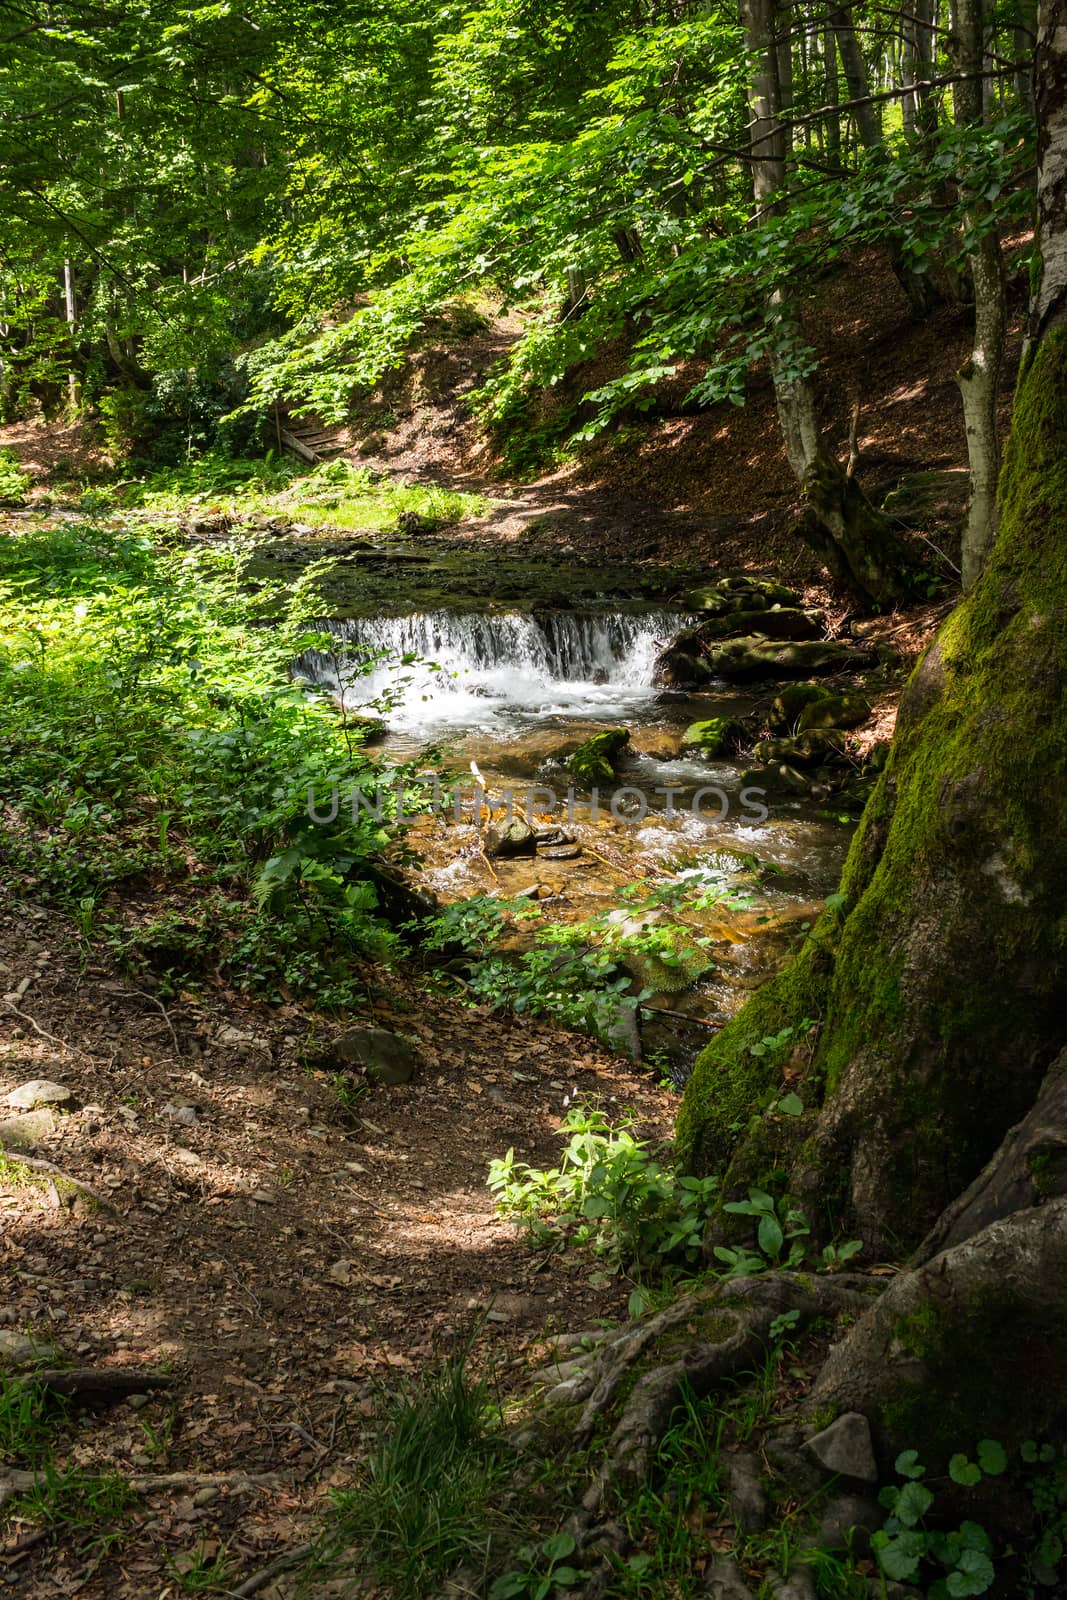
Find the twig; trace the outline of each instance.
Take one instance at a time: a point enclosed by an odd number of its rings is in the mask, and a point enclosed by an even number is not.
[[[92,1056],[76,1047],[69,1044],[41,1027],[33,1017],[21,1010],[5,997],[0,997],[0,1004],[9,1012],[23,1022],[28,1023],[38,1035],[47,1041],[65,1050],[86,1060],[93,1060]]]
[[[134,988],[115,992],[115,998],[122,999],[137,996],[147,1000],[159,1010],[167,1024],[173,1042],[175,1054],[179,1060],[183,1059],[181,1049],[173,1022],[168,1011],[158,998],[145,991]]]
[[[651,1007],[640,1006],[642,1013],[647,1017],[668,1016],[712,1030],[717,1031],[724,1025],[720,1022],[715,1022],[666,1007],[660,1006]]]
[[[235,1600],[245,1600],[259,1591],[275,1576],[299,1566],[311,1555],[315,1548],[313,1543],[309,1542],[292,1549],[251,1575],[237,1590],[224,1591]]]
[[[17,1564],[35,1547],[49,1539],[52,1531],[50,1526],[23,1536],[12,1544],[0,1548],[0,1561],[9,1566]]]
[[[35,1171],[40,1171],[59,1178],[90,1198],[105,1209],[117,1211],[117,1207],[110,1198],[70,1175],[48,1160],[32,1157],[13,1151],[8,1151],[0,1144],[0,1151],[13,1166],[22,1166]]]

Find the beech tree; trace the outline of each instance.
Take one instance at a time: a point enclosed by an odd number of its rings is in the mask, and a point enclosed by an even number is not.
[[[1000,533],[985,569],[923,657],[904,694],[888,763],[854,840],[840,889],[799,953],[703,1051],[685,1095],[678,1132],[685,1161],[695,1171],[723,1170],[727,1195],[750,1183],[797,1195],[823,1234],[856,1231],[872,1253],[913,1249],[912,1270],[896,1281],[829,1361],[812,1402],[864,1411],[888,1449],[906,1442],[943,1460],[951,1432],[1020,1442],[1047,1427],[1067,1372],[1063,1245],[1067,1216],[1064,895],[1067,884],[1067,753],[1060,705],[1067,676],[1067,493],[1061,453],[1067,418],[1067,13],[1061,0],[1047,0],[1040,17],[1036,82],[1039,125],[1039,271],[1000,492]],[[766,1114],[782,1091],[782,1059],[751,1048],[783,1029],[796,1040],[788,1080],[807,1108],[798,1120]],[[1021,1382],[1026,1363],[1037,1361],[1043,1380]]]

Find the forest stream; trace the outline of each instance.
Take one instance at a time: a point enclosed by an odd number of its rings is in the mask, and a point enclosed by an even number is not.
[[[476,566],[451,559],[446,605],[437,604],[416,552],[403,552],[418,574],[407,603],[390,586],[387,611],[374,609],[376,585],[333,588],[340,609],[356,613],[331,619],[337,651],[311,651],[296,664],[300,675],[325,691],[348,717],[382,721],[374,751],[387,762],[425,762],[427,806],[410,824],[409,837],[423,858],[418,880],[445,903],[483,894],[538,904],[541,919],[572,923],[618,907],[620,889],[635,882],[694,884],[680,922],[706,943],[711,965],[686,992],[651,993],[641,1043],[682,1082],[709,1029],[734,1013],[816,915],[837,881],[851,834],[851,820],[809,798],[746,782],[743,757],[709,759],[686,745],[685,729],[710,717],[744,718],[759,709],[774,687],[722,685],[699,693],[662,688],[655,682],[657,657],[692,617],[639,594],[642,583],[614,572],[615,592],[592,587],[588,569],[551,568],[548,603],[520,609],[513,599],[486,597],[485,574],[463,591]],[[616,763],[615,782],[594,792],[573,782],[566,768],[566,754],[595,735],[622,728],[630,736]],[[486,823],[510,812],[537,823],[537,849],[492,856],[483,848]],[[506,942],[512,954],[530,946],[535,931],[520,925]],[[492,568],[493,588],[510,597],[506,560]]]

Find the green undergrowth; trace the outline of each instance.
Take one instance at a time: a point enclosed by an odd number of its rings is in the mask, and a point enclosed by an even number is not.
[[[356,532],[407,530],[408,518],[413,529],[449,524],[485,514],[488,504],[483,495],[397,480],[338,458],[307,469],[270,451],[261,459],[236,458],[214,451],[173,467],[159,468],[138,480],[125,482],[116,497],[125,506],[189,515],[223,514],[233,519],[258,516],[284,517],[295,522]]]
[[[428,957],[464,962],[464,989],[474,1002],[504,1005],[521,1014],[543,1015],[617,1045],[626,1035],[625,1013],[634,1012],[654,993],[671,993],[688,987],[714,965],[707,948],[711,940],[694,917],[714,908],[745,910],[755,904],[756,882],[751,872],[707,866],[687,869],[664,881],[637,881],[617,890],[615,908],[565,924],[551,921],[534,901],[481,895],[446,906],[429,922],[423,949]],[[517,933],[527,948],[516,948]]]
[[[381,1392],[366,1431],[364,1457],[355,1484],[333,1494],[331,1517],[314,1563],[319,1570],[370,1577],[398,1600],[416,1600],[438,1592],[446,1577],[460,1567],[467,1574],[474,1593],[483,1588],[492,1567],[498,1543],[507,1537],[509,1523],[501,1503],[511,1463],[497,1404],[489,1385],[471,1374],[469,1344],[429,1362],[409,1385]]]
[[[292,586],[249,579],[250,544],[237,540],[215,548],[171,548],[125,526],[87,523],[31,524],[0,537],[0,869],[13,889],[70,911],[87,942],[106,940],[130,970],[150,971],[176,988],[207,973],[282,999],[306,993],[343,1006],[357,997],[352,958],[390,953],[396,938],[378,910],[377,874],[391,844],[397,794],[405,792],[408,769],[376,765],[363,749],[361,728],[289,679],[289,662],[321,637],[304,620],[318,609],[317,582],[325,562]],[[337,783],[383,805],[378,809],[344,807],[329,826],[311,820],[307,797]]]
[[[39,1383],[0,1382],[0,1478],[4,1465],[36,1475],[34,1485],[8,1502],[4,1509],[6,1518],[47,1530],[52,1537],[74,1540],[80,1548],[101,1551],[122,1540],[123,1525],[137,1497],[123,1477],[112,1473],[94,1473],[56,1464],[55,1451],[70,1422],[71,1406]]]
[[[621,1272],[634,1284],[628,1308],[633,1316],[666,1299],[686,1276],[745,1277],[780,1268],[834,1272],[858,1255],[861,1242],[849,1239],[814,1248],[807,1216],[793,1200],[750,1186],[746,1198],[725,1202],[721,1212],[738,1219],[738,1242],[715,1245],[711,1272],[702,1265],[709,1222],[722,1202],[720,1181],[713,1175],[698,1177],[678,1171],[668,1144],[656,1149],[637,1135],[633,1118],[611,1119],[599,1106],[573,1105],[558,1128],[563,1147],[558,1166],[539,1170],[516,1160],[513,1148],[491,1162],[487,1181],[499,1211],[516,1219],[534,1249],[574,1248],[589,1252],[602,1266],[594,1278]]]
[[[20,462],[12,450],[0,449],[0,503],[21,504],[30,483],[30,477],[22,468]]]

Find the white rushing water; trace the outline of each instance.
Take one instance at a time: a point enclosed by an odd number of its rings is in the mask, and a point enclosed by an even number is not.
[[[441,611],[328,624],[338,641],[338,653],[309,652],[296,664],[299,673],[344,695],[346,708],[382,708],[391,728],[467,727],[504,732],[514,713],[610,718],[651,699],[653,667],[660,651],[689,619],[675,612],[613,613],[545,612],[536,617],[521,613],[457,613]]]

